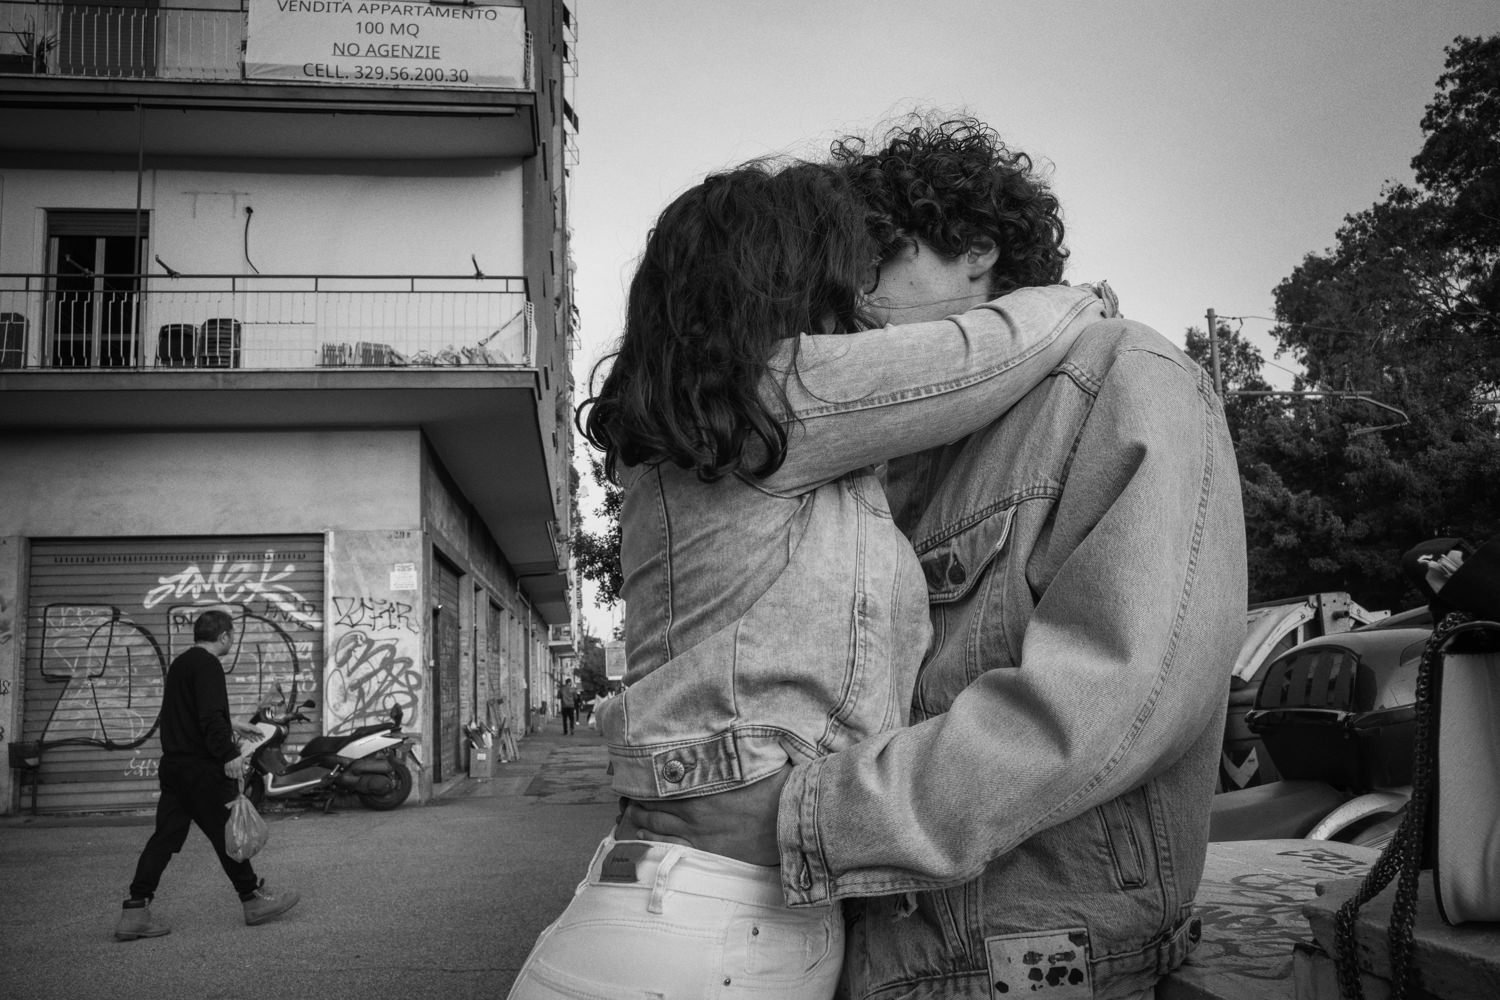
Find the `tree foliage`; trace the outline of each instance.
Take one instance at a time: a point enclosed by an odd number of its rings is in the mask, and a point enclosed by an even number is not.
[[[1278,349],[1303,365],[1293,390],[1344,393],[1335,397],[1270,397],[1249,408],[1227,399],[1240,462],[1249,538],[1252,600],[1323,590],[1347,590],[1368,607],[1399,607],[1417,600],[1399,574],[1399,554],[1422,539],[1451,533],[1481,542],[1500,530],[1500,450],[1495,401],[1500,378],[1500,39],[1458,38],[1449,48],[1445,72],[1422,123],[1426,142],[1413,161],[1416,184],[1388,184],[1372,207],[1346,217],[1332,249],[1309,255],[1275,290]]]
[[[586,633],[581,636],[581,654],[577,671],[581,689],[586,699],[615,692],[621,689],[620,683],[609,679],[606,674],[606,663],[603,640],[597,636]]]
[[[602,463],[591,457],[590,462],[591,477],[603,492],[603,501],[594,513],[605,520],[605,530],[597,533],[586,530],[579,519],[575,518],[576,526],[573,542],[573,554],[578,573],[598,586],[596,604],[601,607],[611,607],[620,599],[623,577],[620,561],[621,538],[619,517],[624,492],[605,477]]]

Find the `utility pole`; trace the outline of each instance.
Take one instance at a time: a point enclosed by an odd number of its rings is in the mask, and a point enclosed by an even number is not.
[[[1215,311],[1211,306],[1206,313],[1211,363],[1211,372],[1215,391],[1217,395],[1223,396],[1223,390],[1221,378],[1219,346],[1217,338],[1216,317]]]

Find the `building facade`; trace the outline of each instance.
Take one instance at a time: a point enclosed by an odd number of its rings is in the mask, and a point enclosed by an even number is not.
[[[422,751],[417,800],[467,772],[466,727],[479,722],[525,732],[572,648],[553,639],[574,617],[569,572],[573,302],[566,179],[576,154],[576,23],[560,0],[407,3],[384,0],[116,0],[102,4],[0,0],[0,740],[13,748],[0,780],[0,811],[79,812],[141,809],[154,801],[161,680],[203,609],[228,609],[239,627],[224,667],[236,719],[277,698],[317,703],[288,744],[382,720],[397,705]]]

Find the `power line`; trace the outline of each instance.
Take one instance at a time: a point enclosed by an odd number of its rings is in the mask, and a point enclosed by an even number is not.
[[[1411,421],[1407,414],[1399,408],[1375,400],[1364,390],[1225,390],[1222,384],[1217,334],[1218,326],[1215,310],[1211,307],[1206,310],[1207,327],[1211,359],[1213,384],[1216,393],[1223,399],[1233,396],[1260,397],[1279,396],[1283,397],[1336,398],[1360,401],[1397,414],[1400,418],[1400,422],[1353,430],[1349,433],[1351,437],[1407,426]],[[1224,317],[1237,320],[1242,324],[1245,318],[1268,319],[1264,317],[1243,317]]]
[[[1248,390],[1229,390],[1221,394],[1226,397],[1252,396],[1257,397],[1266,396],[1316,397],[1347,399],[1366,403],[1397,414],[1401,419],[1398,423],[1358,428],[1349,432],[1351,438],[1388,429],[1393,429],[1409,425],[1411,421],[1408,415],[1400,408],[1380,402],[1359,391],[1310,390],[1304,391]]]

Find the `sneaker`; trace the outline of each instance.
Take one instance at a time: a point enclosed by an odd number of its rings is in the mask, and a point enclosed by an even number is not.
[[[274,892],[265,888],[264,879],[252,893],[241,895],[244,912],[245,924],[253,926],[275,918],[295,906],[301,897],[296,891],[288,890]]]
[[[123,941],[162,936],[170,933],[170,927],[154,919],[151,913],[149,900],[126,900],[123,905],[115,930],[115,939]]]

